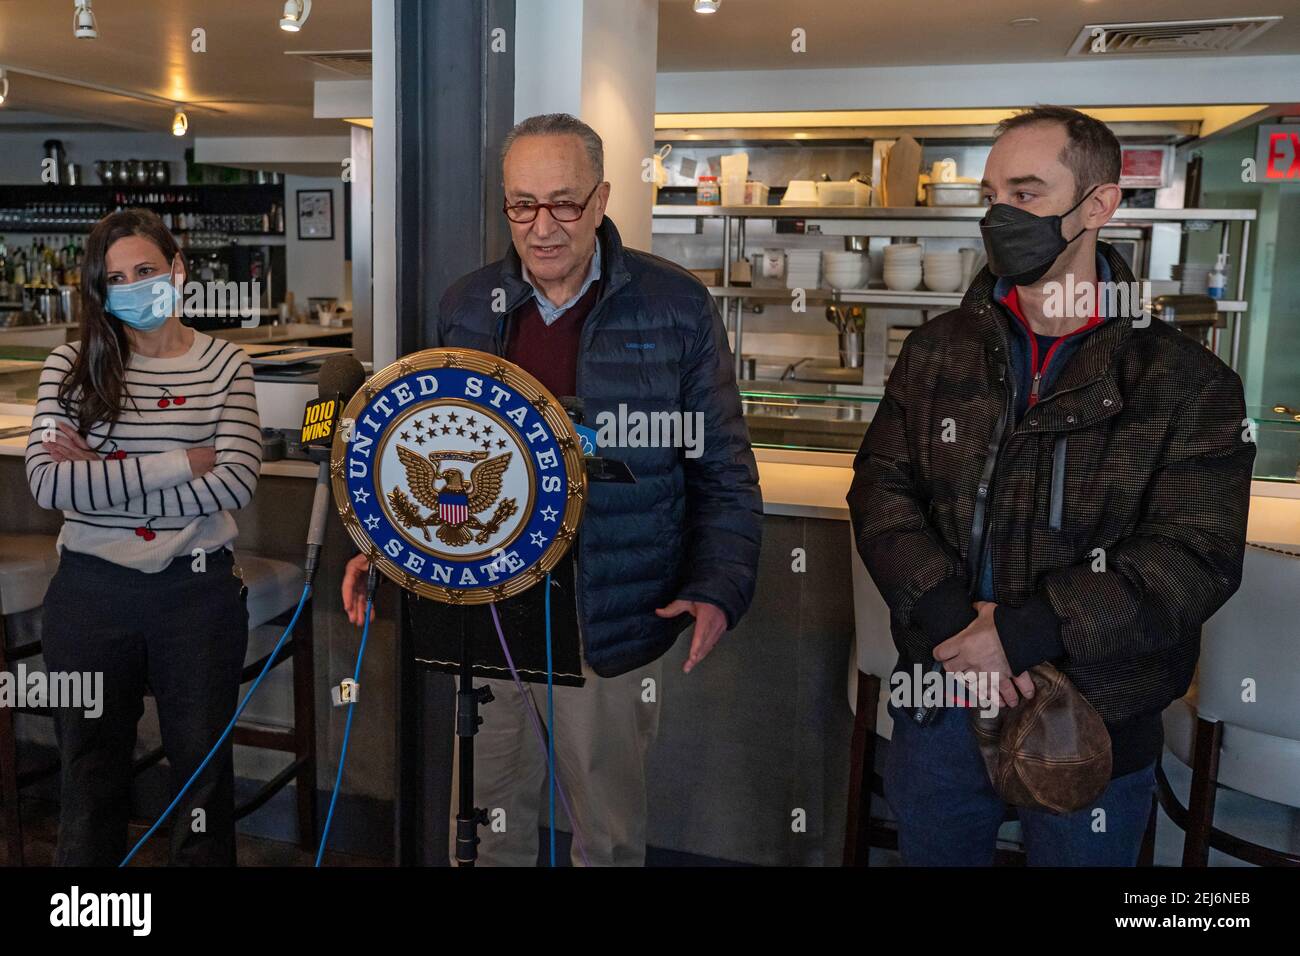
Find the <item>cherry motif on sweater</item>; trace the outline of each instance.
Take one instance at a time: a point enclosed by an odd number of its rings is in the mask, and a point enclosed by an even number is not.
[[[184,405],[186,401],[185,395],[172,395],[169,390],[164,385],[163,389],[164,395],[158,399],[157,404],[159,408],[166,408],[173,403],[178,406]]]

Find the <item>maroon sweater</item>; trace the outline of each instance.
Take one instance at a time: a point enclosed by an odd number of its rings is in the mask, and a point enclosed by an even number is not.
[[[582,328],[598,297],[601,284],[598,280],[592,284],[579,300],[549,327],[543,322],[534,297],[530,296],[513,318],[504,356],[533,375],[557,398],[576,395],[576,371]]]

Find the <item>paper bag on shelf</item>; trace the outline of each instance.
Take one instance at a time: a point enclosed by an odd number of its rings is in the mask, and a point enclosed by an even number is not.
[[[887,162],[886,189],[887,197],[885,205],[897,207],[916,206],[917,184],[921,167],[922,149],[914,138],[905,134],[899,138],[886,157]]]

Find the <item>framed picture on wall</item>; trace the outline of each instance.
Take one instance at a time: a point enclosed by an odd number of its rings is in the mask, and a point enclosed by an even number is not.
[[[333,218],[332,189],[320,190],[297,190],[297,204],[298,236],[299,240],[334,240],[334,222]]]

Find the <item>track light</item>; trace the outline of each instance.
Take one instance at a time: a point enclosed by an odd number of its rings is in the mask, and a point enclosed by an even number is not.
[[[694,0],[694,12],[702,14],[711,14],[718,11],[720,4],[720,0]]]
[[[173,135],[179,137],[186,135],[188,128],[188,119],[186,113],[181,109],[177,109],[174,116],[172,128]]]
[[[9,92],[9,83],[8,78],[4,70],[0,68],[0,106],[3,106],[7,99]]]
[[[286,0],[283,11],[283,15],[279,22],[280,28],[287,32],[298,32],[306,22],[310,15],[312,7],[312,0]]]
[[[91,0],[74,0],[74,36],[79,39],[98,39],[98,34],[95,16],[91,8]]]

